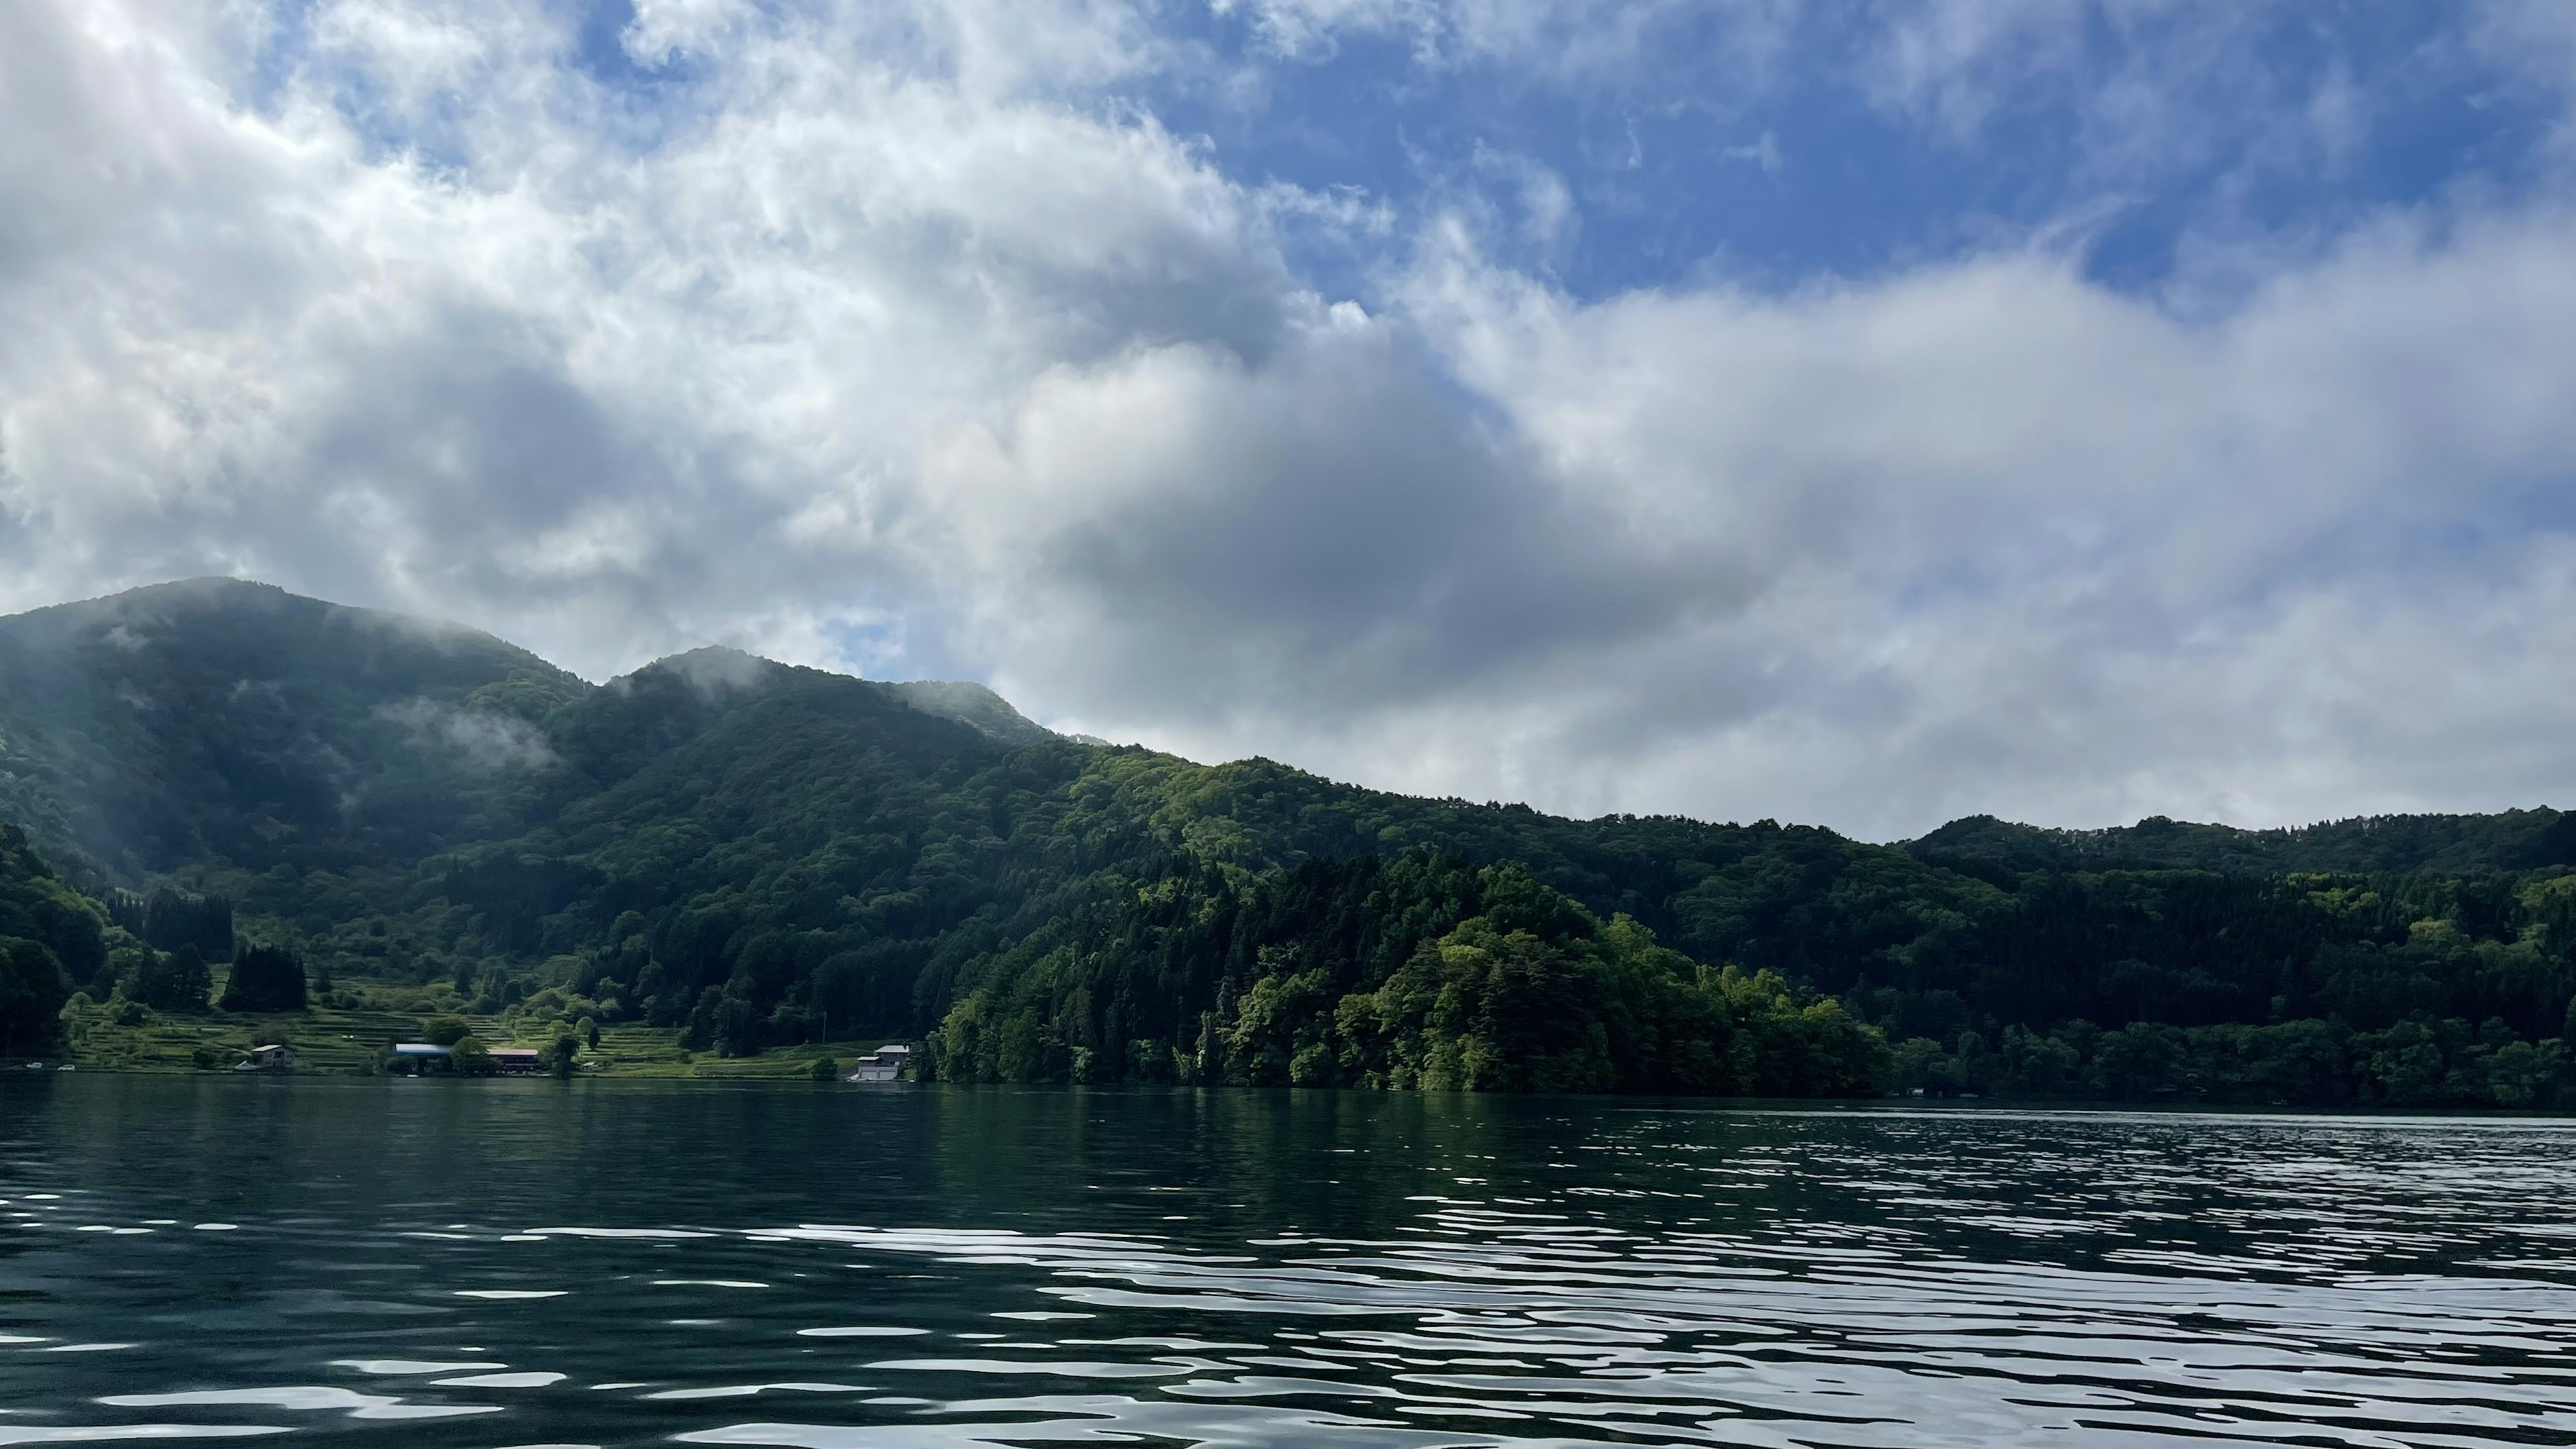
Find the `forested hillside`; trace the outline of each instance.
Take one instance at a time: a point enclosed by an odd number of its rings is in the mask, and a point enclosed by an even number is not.
[[[226,943],[189,937],[219,901],[244,936],[338,978],[443,983],[472,1002],[664,1026],[697,1050],[736,1054],[852,1028],[918,1038],[927,1069],[949,1078],[1815,1094],[1885,1090],[2296,1103],[2576,1105],[2564,1049],[2576,979],[2576,818],[2546,809],[2486,817],[2395,817],[2268,833],[2151,820],[2126,830],[2066,833],[1970,818],[1900,848],[1859,843],[1817,828],[1618,816],[1589,821],[1350,788],[1260,759],[1213,766],[1049,735],[977,685],[887,685],[703,649],[594,687],[488,635],[202,580],[0,621],[0,815],[22,823],[55,867],[20,849],[27,890],[89,904],[110,945],[47,943],[65,984],[98,999],[182,998]],[[20,1040],[46,1029],[42,985],[0,1025]]]
[[[94,904],[63,884],[16,827],[0,821],[0,1057],[43,1048],[51,1035],[54,1018],[71,992],[74,978],[94,978],[108,963],[104,922]]]
[[[2361,817],[2297,828],[2254,831],[2154,817],[2129,827],[2090,831],[2048,829],[1975,816],[1952,822],[1905,847],[1922,858],[1978,873],[2002,872],[2007,879],[2029,871],[2182,868],[2236,874],[2338,873],[2351,874],[2441,873],[2455,875],[2576,865],[2576,814],[2545,808],[2488,815],[2429,815]]]

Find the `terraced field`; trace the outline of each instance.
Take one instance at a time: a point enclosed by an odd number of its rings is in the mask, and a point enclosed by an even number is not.
[[[384,997],[402,1001],[409,988],[370,991],[367,983],[357,983],[339,996],[360,998],[364,1005],[319,1004],[300,1013],[144,1012],[142,1021],[128,1026],[113,1020],[111,1005],[78,999],[63,1014],[68,1061],[81,1069],[152,1072],[229,1071],[256,1045],[282,1041],[293,1047],[298,1073],[367,1074],[379,1071],[384,1053],[394,1041],[419,1039],[426,1014],[458,1016],[489,1046],[543,1047],[560,1029],[552,1019],[395,1009]],[[806,1076],[817,1058],[828,1055],[843,1063],[874,1050],[885,1039],[873,1037],[779,1048],[751,1058],[725,1059],[680,1048],[678,1029],[615,1023],[602,1026],[597,1048],[582,1050],[578,1063],[585,1074],[680,1077],[791,1078]]]

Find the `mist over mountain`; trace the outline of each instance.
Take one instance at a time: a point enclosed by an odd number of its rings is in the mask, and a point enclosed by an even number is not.
[[[544,996],[582,1014],[651,1021],[721,1053],[810,1038],[827,1022],[922,1037],[932,1070],[960,1079],[1334,1083],[1813,1094],[1900,1087],[2323,1101],[2541,1101],[2557,1090],[2576,971],[2576,817],[2544,808],[2492,816],[2390,817],[2263,833],[2153,819],[2119,831],[2068,832],[1971,817],[1898,847],[1808,827],[1614,815],[1589,821],[1352,788],[1261,759],[1214,765],[1051,735],[977,684],[877,682],[701,648],[596,685],[483,633],[209,578],[0,619],[0,817],[26,830],[26,899],[169,885],[233,902],[243,931],[334,975],[439,983],[495,1008]],[[62,989],[117,994],[149,947],[99,948],[48,915]]]
[[[470,840],[509,836],[633,765],[619,757],[561,754],[609,704],[558,716],[602,689],[489,634],[450,624],[302,598],[268,585],[207,577],[0,618],[0,789],[8,810],[51,846],[76,852],[122,883],[216,863],[251,871],[414,860]],[[619,700],[677,678],[706,708],[673,707],[655,738],[672,742],[730,694],[760,690],[785,668],[732,650],[701,648],[605,686]],[[925,682],[890,686],[849,680],[852,696],[878,697],[1015,744],[1049,736],[980,685]]]

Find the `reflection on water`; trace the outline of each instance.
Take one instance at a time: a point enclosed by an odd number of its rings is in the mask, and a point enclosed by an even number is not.
[[[671,1443],[810,1447],[1125,1444],[1444,1446],[1598,1443],[1899,1446],[2240,1441],[2353,1446],[2576,1442],[2576,1129],[2547,1123],[1888,1111],[1744,1112],[1665,1104],[1321,1093],[1029,1091],[584,1083],[247,1081],[92,1077],[0,1082],[0,1445],[287,1436],[439,1446]]]

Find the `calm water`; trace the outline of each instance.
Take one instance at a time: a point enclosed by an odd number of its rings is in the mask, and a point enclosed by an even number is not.
[[[0,1444],[271,1436],[428,1446],[684,1443],[815,1447],[1124,1444],[1440,1446],[1600,1443],[1820,1445],[2576,1443],[2576,1128],[2542,1123],[1952,1112],[1751,1112],[1665,1105],[1313,1093],[1163,1093],[601,1084],[45,1077],[0,1085]]]

